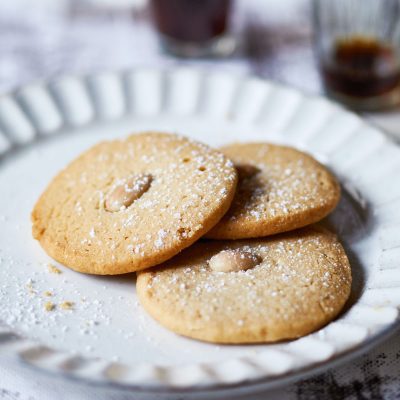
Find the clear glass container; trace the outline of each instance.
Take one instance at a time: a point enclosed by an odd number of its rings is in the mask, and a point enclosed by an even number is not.
[[[400,50],[400,5],[398,0],[314,0],[313,6],[314,24],[314,38],[317,61],[326,92],[330,96],[357,110],[376,110],[390,107],[400,103],[400,62],[399,58]]]
[[[160,36],[160,40],[163,47],[166,51],[180,57],[215,57],[226,56],[232,53],[235,48],[235,41],[230,33],[229,26],[229,19],[231,12],[232,4],[232,0],[151,0],[150,4],[152,13],[156,28]]]

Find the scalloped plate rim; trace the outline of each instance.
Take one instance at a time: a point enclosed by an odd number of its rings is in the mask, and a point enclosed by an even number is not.
[[[100,381],[87,376],[72,373],[66,373],[56,368],[50,369],[41,367],[26,361],[19,355],[18,359],[24,365],[51,375],[56,374],[72,380],[91,385],[112,387],[124,390],[135,390],[141,392],[167,393],[204,392],[210,392],[221,391],[239,387],[247,388],[266,385],[270,388],[275,388],[282,385],[286,382],[297,380],[315,373],[323,371],[333,366],[341,364],[366,352],[397,332],[400,328],[400,323],[398,319],[377,333],[371,334],[360,343],[321,362],[314,362],[309,365],[290,370],[286,373],[279,375],[245,380],[235,383],[224,383],[220,382],[201,385],[196,384],[183,387],[175,387],[170,384],[158,386],[116,382],[102,377],[104,381]],[[366,122],[359,116],[346,109],[342,106],[316,94],[305,93],[288,85],[271,81],[250,74],[238,72],[208,71],[201,68],[185,67],[172,67],[162,68],[141,66],[133,69],[125,69],[117,71],[98,71],[93,74],[67,74],[48,80],[39,80],[17,88],[11,92],[1,95],[0,99],[10,96],[16,97],[24,88],[40,86],[47,90],[50,85],[61,80],[71,78],[86,82],[89,77],[108,75],[126,78],[128,73],[136,73],[142,71],[167,74],[177,71],[189,71],[195,75],[214,76],[229,75],[231,79],[244,81],[251,80],[269,84],[273,87],[288,89],[301,95],[302,101],[306,98],[313,98],[322,100],[332,105],[342,113],[350,114],[358,119],[365,126],[372,126],[379,135],[389,144],[396,146],[381,130]],[[130,114],[130,110],[125,110],[122,116],[118,118],[113,118],[109,121],[98,121],[98,116],[94,115],[90,121],[77,126],[68,126],[63,119],[63,124],[49,135],[38,135],[44,140],[50,139],[64,129],[75,130],[96,123],[111,123],[116,120]],[[18,147],[28,147],[37,140],[31,140],[26,143],[19,144],[11,142],[11,148]],[[1,156],[5,155],[11,150],[7,149]]]

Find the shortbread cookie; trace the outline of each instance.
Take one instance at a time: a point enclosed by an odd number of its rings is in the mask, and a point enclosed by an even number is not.
[[[332,211],[338,203],[340,196],[340,187],[337,181],[327,169],[310,156],[293,148],[263,143],[251,143],[247,144],[234,144],[220,149],[235,163],[239,172],[239,181],[237,193],[230,209],[223,218],[206,236],[215,239],[236,239],[261,237],[300,228],[320,220]]]
[[[85,152],[55,177],[38,201],[32,213],[33,234],[48,254],[58,261],[77,271],[94,274],[120,274],[139,270],[165,261],[193,243],[217,223],[229,207],[233,198],[237,182],[237,173],[231,162],[222,154],[204,145],[180,136],[161,133],[145,133],[130,136],[126,139],[100,143]]]
[[[235,241],[201,241],[159,267],[138,273],[137,292],[141,303],[150,314],[165,327],[179,334],[200,340],[222,343],[246,343],[271,342],[303,336],[325,325],[339,313],[349,296],[351,285],[351,270],[346,254],[334,234],[315,227],[310,227],[269,238]]]

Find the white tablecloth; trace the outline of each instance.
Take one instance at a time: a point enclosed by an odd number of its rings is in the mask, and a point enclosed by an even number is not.
[[[148,22],[148,14],[145,9],[127,9],[126,5],[132,0],[113,2],[102,0],[102,7],[95,6],[95,0],[9,0],[2,0],[0,4],[0,92],[11,90],[28,82],[50,78],[66,73],[81,73],[112,69],[124,69],[139,65],[173,65],[184,62],[162,53],[158,46],[157,38]],[[252,73],[268,78],[291,84],[309,92],[320,92],[321,88],[310,44],[311,33],[308,4],[306,0],[238,0],[233,26],[241,41],[241,49],[236,56],[223,60],[184,61],[185,64],[193,64],[230,71]],[[354,399],[380,399],[389,400],[400,399],[400,337],[395,337],[368,354],[346,365],[279,390],[268,393],[268,398],[273,400]],[[13,362],[4,354],[0,359],[0,400],[108,399],[124,400],[133,399],[131,395],[87,387],[41,374]],[[381,126],[394,136],[400,139],[400,110],[367,115],[373,122]],[[266,394],[251,397],[257,399],[266,398]]]

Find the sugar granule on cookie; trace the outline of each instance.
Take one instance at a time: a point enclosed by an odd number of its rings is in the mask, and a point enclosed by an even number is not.
[[[223,218],[206,236],[215,239],[237,239],[261,237],[284,232],[303,227],[320,220],[332,211],[336,206],[340,197],[340,186],[332,174],[322,165],[309,155],[293,148],[265,143],[246,143],[227,146],[221,149],[236,165],[239,175],[238,189],[231,207]]]
[[[219,343],[252,343],[269,342],[297,338],[317,330],[335,318],[342,309],[348,298],[351,290],[351,269],[345,252],[334,234],[315,227],[311,227],[269,238],[232,241],[205,241],[197,243],[169,261],[151,270],[139,272],[137,280],[137,293],[140,301],[147,312],[165,327],[179,334],[201,340]]]
[[[127,139],[100,143],[83,153],[55,177],[36,204],[32,213],[33,235],[47,253],[57,261],[77,271],[93,274],[109,275],[126,273],[148,268],[170,258],[193,243],[213,227],[223,216],[231,204],[237,185],[237,173],[231,161],[220,152],[200,143],[181,136],[154,132],[130,135]]]

